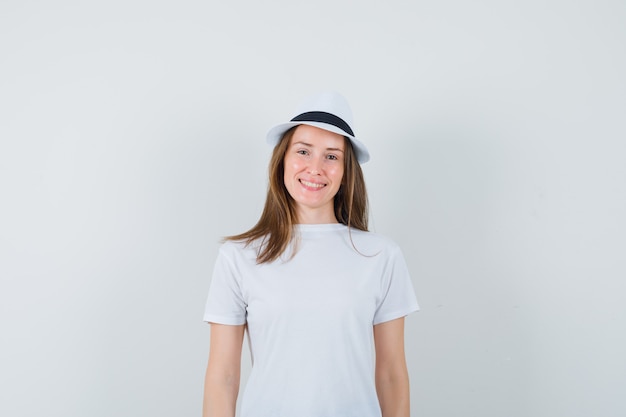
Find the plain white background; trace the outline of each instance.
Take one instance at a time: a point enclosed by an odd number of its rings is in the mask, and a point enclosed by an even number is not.
[[[210,329],[201,319],[219,237],[247,229],[256,221],[263,204],[269,153],[263,137],[271,125],[285,120],[303,96],[325,88],[340,90],[353,104],[357,132],[373,154],[364,169],[370,192],[373,231],[395,238],[404,250],[423,311],[407,318],[407,354],[412,383],[413,417],[624,416],[626,406],[621,398],[626,384],[624,282],[626,275],[626,77],[626,9],[622,0],[306,2],[292,1],[243,2],[126,0],[101,2],[4,0],[0,6],[0,414],[4,416],[199,416]]]

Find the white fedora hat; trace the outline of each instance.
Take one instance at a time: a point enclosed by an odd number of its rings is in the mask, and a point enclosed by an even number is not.
[[[289,122],[277,125],[270,130],[267,135],[267,142],[274,146],[278,143],[284,134],[291,128],[298,125],[304,124],[319,128],[345,136],[351,140],[358,162],[362,164],[366,162],[370,159],[369,153],[366,147],[363,143],[356,139],[352,128],[353,122],[352,112],[346,99],[340,94],[336,92],[324,92],[309,97],[304,100],[297,109],[294,116]]]

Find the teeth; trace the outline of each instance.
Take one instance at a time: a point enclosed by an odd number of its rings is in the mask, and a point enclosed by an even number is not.
[[[301,183],[306,186],[316,188],[321,188],[325,186],[325,184],[321,184],[309,182],[304,180],[300,180]]]

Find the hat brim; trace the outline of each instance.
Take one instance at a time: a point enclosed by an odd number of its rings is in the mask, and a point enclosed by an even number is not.
[[[290,122],[281,124],[274,127],[269,131],[266,137],[267,143],[275,147],[286,132],[293,127],[304,124],[322,129],[347,137],[352,143],[356,155],[357,161],[362,164],[370,160],[370,156],[366,146],[353,136],[336,126],[321,122],[296,121],[298,122]]]

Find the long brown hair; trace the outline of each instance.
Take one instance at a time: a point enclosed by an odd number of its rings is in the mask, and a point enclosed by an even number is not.
[[[269,182],[267,195],[263,211],[256,225],[246,232],[236,235],[224,237],[224,240],[243,241],[248,245],[258,239],[262,239],[257,256],[257,264],[271,262],[277,259],[287,248],[293,237],[294,226],[297,222],[297,216],[295,202],[284,185],[284,158],[297,125],[285,133],[273,151],[269,166]],[[368,231],[368,199],[363,174],[350,140],[345,137],[344,172],[341,185],[334,199],[334,210],[337,221],[350,227],[364,231]]]

